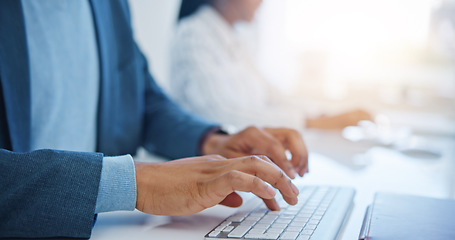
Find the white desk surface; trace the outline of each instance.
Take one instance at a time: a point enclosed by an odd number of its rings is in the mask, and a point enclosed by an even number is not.
[[[366,206],[371,203],[374,193],[378,191],[386,191],[442,198],[455,198],[455,137],[424,137],[425,141],[434,148],[441,151],[441,158],[418,158],[407,156],[390,148],[359,144],[355,145],[342,139],[335,133],[320,134],[316,132],[306,132],[305,138],[310,148],[316,150],[310,154],[310,173],[304,177],[295,180],[297,184],[318,185],[329,185],[350,186],[356,189],[353,209],[344,226],[344,231],[340,234],[339,239],[346,240],[358,239],[358,235],[361,227]],[[96,240],[137,239],[173,239],[202,240],[205,234],[237,210],[221,206],[216,206],[200,213],[188,216],[174,217],[154,216],[137,212],[117,212],[100,214],[93,230],[92,239]],[[357,153],[366,153],[361,156]]]

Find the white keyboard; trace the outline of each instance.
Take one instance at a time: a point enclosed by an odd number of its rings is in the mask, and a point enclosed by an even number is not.
[[[205,240],[222,239],[283,239],[281,240],[335,239],[351,207],[355,192],[352,188],[348,188],[325,186],[306,186],[300,188],[299,200],[298,204],[294,206],[288,205],[281,197],[276,199],[281,209],[280,211],[272,211],[268,210],[263,202],[258,198],[253,198],[235,214],[229,217],[211,231],[205,236]]]

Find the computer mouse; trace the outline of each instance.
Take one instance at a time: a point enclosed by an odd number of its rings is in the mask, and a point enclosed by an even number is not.
[[[430,149],[412,148],[408,148],[406,149],[401,149],[399,150],[401,153],[410,157],[424,159],[437,159],[441,158],[442,155],[441,152],[435,149]]]

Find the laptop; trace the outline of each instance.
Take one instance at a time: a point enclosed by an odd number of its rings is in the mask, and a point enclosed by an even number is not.
[[[281,196],[277,197],[277,201],[281,209],[280,211],[270,211],[259,198],[252,198],[235,213],[227,218],[217,226],[205,235],[205,240],[260,239],[305,240],[325,240],[336,239],[352,207],[355,191],[353,188],[329,186],[300,186],[300,191],[298,204],[294,206],[287,204]]]
[[[372,239],[379,240],[393,239],[408,240],[447,239],[455,239],[455,230],[454,226],[455,220],[455,199],[439,199],[428,197],[383,192],[375,193],[374,201],[367,209],[359,239],[364,240]]]

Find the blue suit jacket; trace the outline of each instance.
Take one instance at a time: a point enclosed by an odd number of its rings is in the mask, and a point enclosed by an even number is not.
[[[41,150],[30,152],[30,120],[31,113],[30,94],[29,61],[21,1],[11,0],[1,0],[0,5],[0,190],[0,237],[38,238],[61,237],[88,238],[91,232],[102,163],[103,154],[108,155],[134,154],[140,145],[148,150],[172,158],[178,158],[197,155],[199,142],[204,133],[214,126],[183,111],[166,97],[157,85],[149,73],[146,60],[133,39],[129,10],[125,0],[101,0],[91,1],[97,38],[101,78],[99,98],[97,153],[83,153],[49,150]]]

